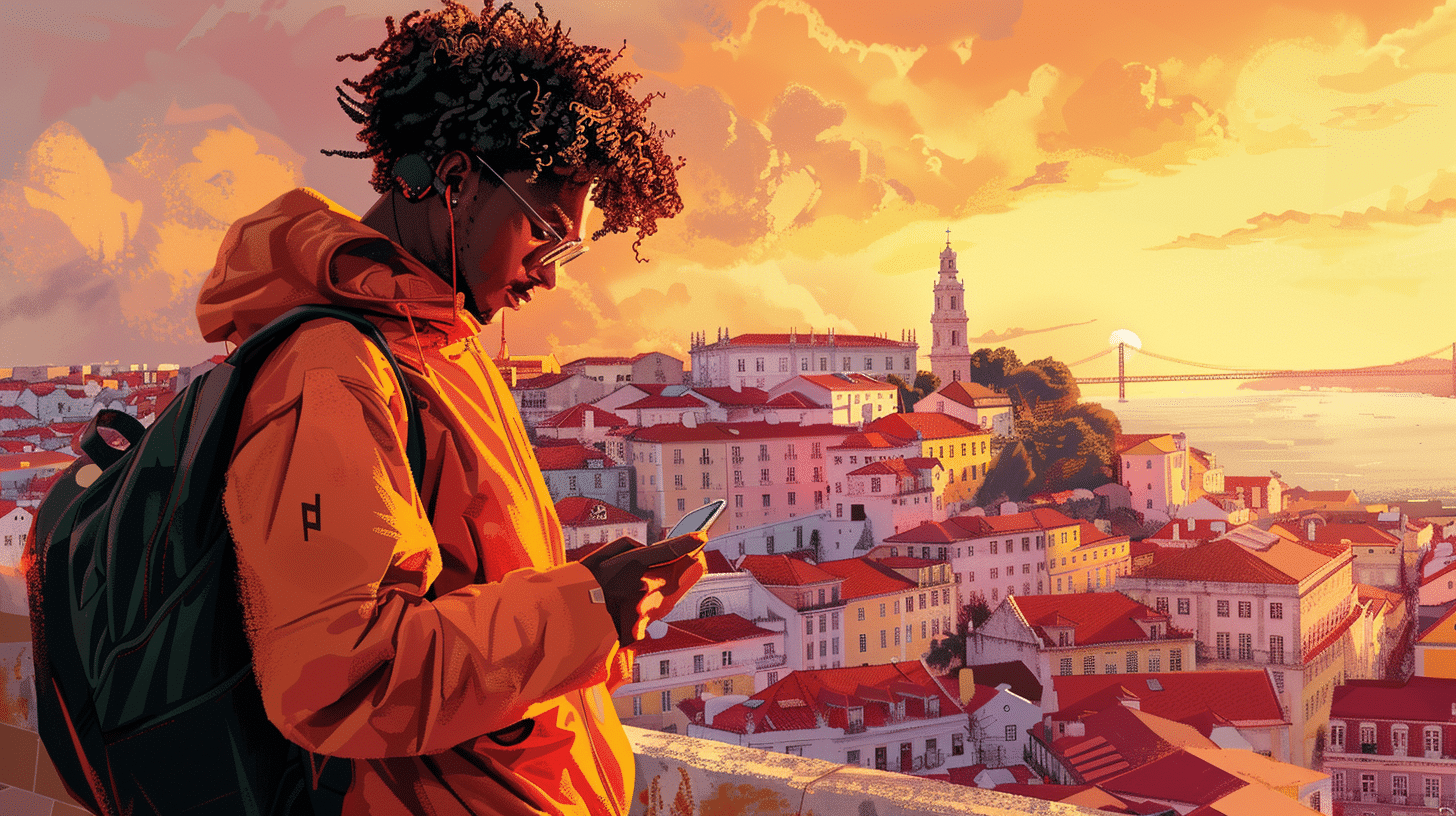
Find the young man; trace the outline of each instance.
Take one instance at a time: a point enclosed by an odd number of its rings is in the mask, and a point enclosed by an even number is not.
[[[405,16],[382,45],[354,58],[379,60],[376,69],[339,96],[368,149],[351,155],[374,159],[379,202],[357,220],[309,190],[294,190],[233,226],[199,298],[198,317],[207,340],[239,342],[294,305],[324,303],[359,310],[380,327],[406,375],[399,384],[379,350],[346,323],[327,319],[308,322],[268,358],[249,394],[223,497],[234,537],[256,673],[270,719],[291,739],[318,753],[353,760],[346,814],[626,814],[633,785],[633,754],[609,699],[609,684],[629,676],[629,646],[702,575],[701,536],[649,548],[622,539],[576,563],[566,563],[560,526],[510,394],[476,339],[482,322],[554,285],[558,266],[582,253],[593,202],[604,214],[600,233],[636,230],[639,241],[680,209],[673,164],[629,88],[636,77],[611,73],[612,55],[576,45],[543,18],[487,5],[481,17],[453,3],[438,12]],[[404,453],[408,423],[400,388],[410,389],[423,420],[426,454],[423,488],[417,491]]]

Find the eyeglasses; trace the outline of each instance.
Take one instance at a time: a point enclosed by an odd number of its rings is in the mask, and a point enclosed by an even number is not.
[[[481,163],[500,183],[518,203],[532,225],[555,243],[538,262],[543,266],[551,264],[563,265],[577,258],[589,250],[581,239],[565,239],[533,208],[531,204],[477,153],[476,157]]]

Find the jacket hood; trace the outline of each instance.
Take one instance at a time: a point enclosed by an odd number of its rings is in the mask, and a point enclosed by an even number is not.
[[[481,325],[461,308],[463,294],[452,295],[451,286],[394,243],[388,263],[350,254],[334,263],[340,253],[363,244],[389,240],[317,192],[296,188],[233,224],[222,243],[215,268],[202,285],[197,308],[198,323],[205,341],[239,343],[274,319],[296,306],[321,304],[345,307],[376,316],[400,319],[433,327],[434,345],[478,334]]]

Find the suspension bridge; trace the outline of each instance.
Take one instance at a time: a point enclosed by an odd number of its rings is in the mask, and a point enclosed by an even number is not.
[[[1156,353],[1121,342],[1088,357],[1068,364],[1071,369],[1114,353],[1118,354],[1118,372],[1116,376],[1077,376],[1078,384],[1119,384],[1119,401],[1126,401],[1126,387],[1128,383],[1155,382],[1267,379],[1281,377],[1303,377],[1360,376],[1371,377],[1450,376],[1452,392],[1456,396],[1456,342],[1417,356],[1386,364],[1352,368],[1312,369],[1260,369],[1210,364],[1181,359]],[[1160,374],[1154,375],[1127,375],[1127,364],[1129,347],[1137,354],[1175,364],[1202,369],[1208,373]],[[1432,365],[1400,367],[1428,360]],[[1450,359],[1436,356],[1450,354]]]

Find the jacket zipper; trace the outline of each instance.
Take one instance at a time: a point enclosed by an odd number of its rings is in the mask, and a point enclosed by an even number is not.
[[[600,721],[586,699],[584,690],[578,689],[576,694],[580,711],[583,717],[583,731],[595,765],[598,776],[607,787],[608,803],[616,816],[622,816],[618,802],[631,792],[622,793],[615,789],[613,781],[603,765],[594,727],[587,727],[586,717]],[[539,523],[543,529],[547,527],[540,500],[535,490],[534,482],[529,480],[529,470],[514,441],[509,438],[510,431],[507,426],[507,442],[513,456],[513,460],[521,473],[528,478],[528,489],[536,506]],[[475,337],[466,339],[467,345],[481,370],[488,378],[488,370],[476,345]],[[507,424],[507,414],[496,388],[490,390],[503,426]]]

